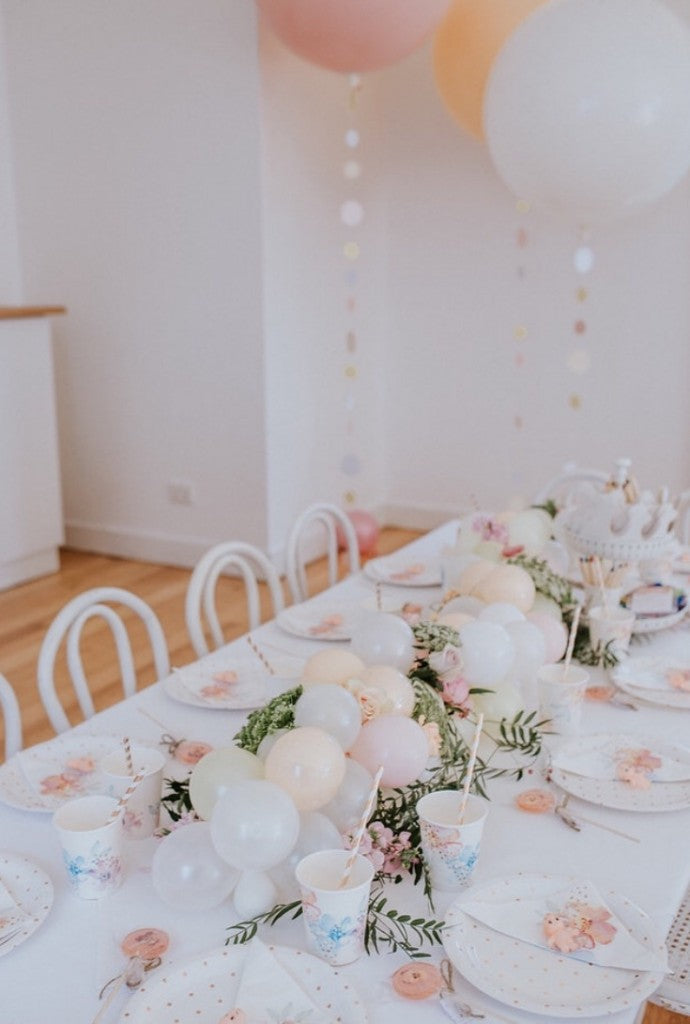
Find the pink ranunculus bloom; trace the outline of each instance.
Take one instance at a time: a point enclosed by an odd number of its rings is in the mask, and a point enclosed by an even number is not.
[[[445,676],[455,677],[460,675],[463,665],[462,654],[460,648],[448,643],[441,652],[434,652],[429,655],[428,660],[430,668],[439,675],[442,680]]]
[[[452,678],[442,680],[442,690],[441,694],[442,698],[445,703],[455,707],[463,707],[468,698],[470,689],[468,681],[461,676],[457,676]]]
[[[472,527],[473,531],[480,534],[482,540],[487,541],[497,541],[505,546],[508,543],[509,535],[507,526],[488,516],[478,516],[473,520]]]

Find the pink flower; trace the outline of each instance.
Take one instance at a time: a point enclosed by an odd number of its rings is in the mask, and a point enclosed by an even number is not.
[[[482,540],[487,541],[497,541],[503,545],[507,545],[509,538],[508,529],[506,525],[495,520],[488,516],[483,516],[479,515],[473,520],[472,527],[473,531],[480,534]]]
[[[437,722],[428,722],[421,724],[427,738],[429,757],[435,757],[440,753],[441,741],[440,731]]]
[[[469,695],[469,683],[461,676],[450,679],[444,679],[442,683],[442,691],[441,695],[444,702],[455,707],[464,707]]]

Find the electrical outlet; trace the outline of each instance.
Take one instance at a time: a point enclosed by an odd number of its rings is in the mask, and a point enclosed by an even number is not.
[[[190,506],[194,504],[194,491],[193,486],[190,482],[182,480],[169,480],[167,487],[167,491],[168,501],[172,504]]]

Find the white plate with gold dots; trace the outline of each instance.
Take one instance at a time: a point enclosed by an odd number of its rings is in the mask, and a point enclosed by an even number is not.
[[[242,977],[243,965],[249,951],[248,945],[236,945],[217,950],[172,969],[165,976],[160,973],[145,982],[128,1003],[119,1020],[119,1024],[190,1024],[215,1024],[235,1007],[235,998]],[[267,945],[282,968],[292,975],[330,1024],[367,1024],[366,1010],[355,989],[327,963],[303,951],[287,947]],[[270,976],[265,983],[270,986]]]
[[[16,910],[21,916],[17,922],[8,921],[8,926],[0,932],[0,956],[4,956],[31,936],[43,922],[47,916],[53,904],[54,895],[52,882],[42,869],[28,859],[20,855],[8,852],[0,852],[0,880],[16,905]]]
[[[463,977],[481,991],[506,1005],[551,1018],[574,1018],[613,1014],[622,1010],[636,1008],[658,987],[664,976],[662,972],[598,966],[496,931],[463,911],[463,900],[532,900],[568,885],[569,878],[535,874],[519,874],[495,879],[482,885],[475,886],[452,903],[445,916],[444,945],[451,962]],[[607,905],[625,926],[633,938],[652,953],[665,954],[664,940],[657,936],[648,915],[629,899],[611,891],[603,891],[602,895]]]

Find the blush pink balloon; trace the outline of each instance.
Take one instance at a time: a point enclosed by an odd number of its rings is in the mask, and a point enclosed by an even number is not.
[[[546,648],[546,664],[555,663],[562,658],[566,650],[568,638],[568,632],[563,622],[544,612],[529,612],[527,616],[527,621],[532,623],[540,629],[544,637]]]
[[[377,552],[377,548],[380,532],[379,524],[372,514],[364,510],[353,510],[346,513],[354,528],[360,556],[364,558],[374,556]],[[347,550],[347,540],[342,529],[339,524],[336,528],[337,543],[340,550]]]
[[[419,47],[434,30],[449,7],[449,0],[366,0],[257,0],[257,4],[272,30],[288,48],[301,57],[315,64],[335,71],[352,72],[378,69],[402,59]]]
[[[397,715],[380,715],[362,726],[358,737],[350,751],[350,756],[374,775],[383,766],[381,785],[393,787],[406,786],[418,779],[425,767],[429,756],[427,736],[421,726],[413,719]]]

